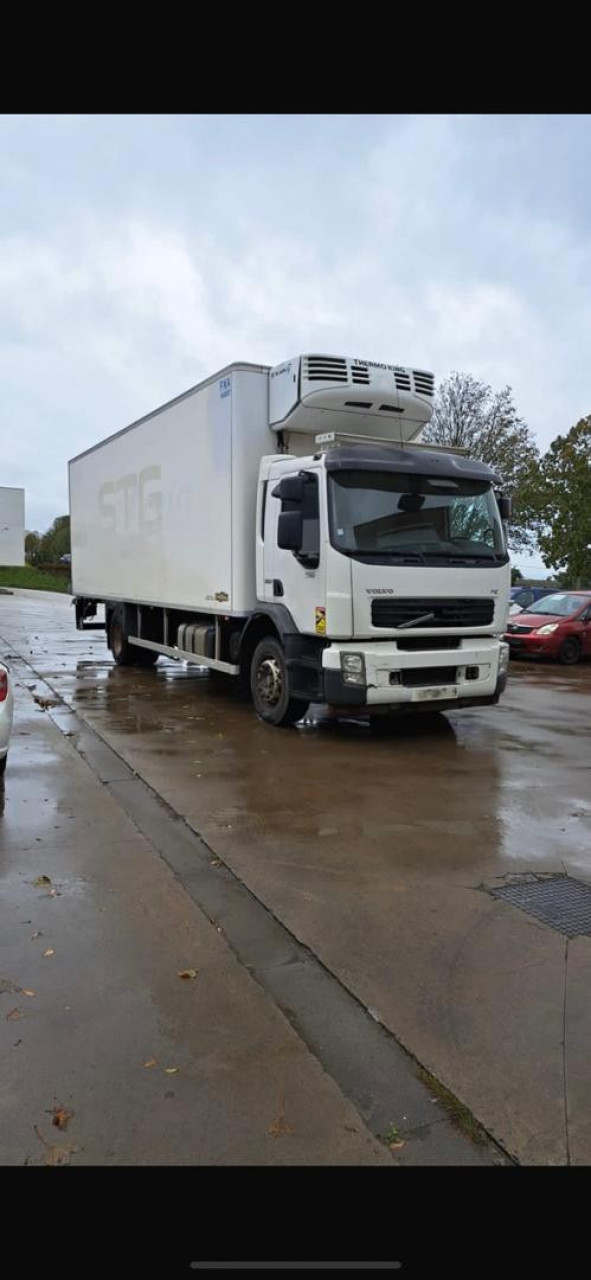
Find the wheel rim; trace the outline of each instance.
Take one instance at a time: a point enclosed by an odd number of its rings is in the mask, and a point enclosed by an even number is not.
[[[578,646],[575,640],[566,640],[563,646],[563,656],[566,662],[575,663],[578,656]]]
[[[283,691],[283,677],[280,664],[272,657],[267,657],[259,664],[256,674],[256,686],[259,699],[268,709],[274,709],[280,703]]]

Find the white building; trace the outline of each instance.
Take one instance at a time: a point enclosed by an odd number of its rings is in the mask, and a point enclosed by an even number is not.
[[[0,566],[21,566],[25,564],[24,549],[25,525],[25,505],[24,501],[25,493],[24,489],[0,486]]]

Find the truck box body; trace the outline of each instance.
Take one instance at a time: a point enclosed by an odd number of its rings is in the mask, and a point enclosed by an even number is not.
[[[77,595],[226,614],[253,610],[256,598],[253,542],[258,468],[262,455],[272,451],[274,441],[268,425],[268,370],[262,366],[235,364],[71,461],[69,478],[72,539],[72,591]]]

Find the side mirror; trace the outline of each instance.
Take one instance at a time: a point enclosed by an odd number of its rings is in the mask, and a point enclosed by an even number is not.
[[[277,543],[279,548],[295,552],[301,551],[303,538],[303,518],[301,510],[281,512],[278,518]]]
[[[511,498],[504,495],[498,495],[498,503],[501,519],[504,523],[510,521],[512,513],[512,503]]]
[[[301,504],[303,500],[306,477],[301,475],[284,476],[273,491],[273,496],[279,498],[283,503],[287,502]]]

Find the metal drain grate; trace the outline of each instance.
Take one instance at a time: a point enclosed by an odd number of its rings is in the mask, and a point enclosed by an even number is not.
[[[556,875],[543,878],[529,878],[520,881],[516,880],[505,886],[491,890],[492,896],[502,899],[570,938],[582,935],[591,937],[591,886],[566,875]]]

